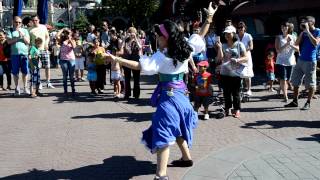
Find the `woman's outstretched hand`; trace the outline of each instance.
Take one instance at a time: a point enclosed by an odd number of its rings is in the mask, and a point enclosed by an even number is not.
[[[218,5],[214,5],[214,7],[213,9],[212,2],[210,2],[208,8],[206,9],[205,7],[204,10],[208,16],[213,16],[216,12],[218,8]]]

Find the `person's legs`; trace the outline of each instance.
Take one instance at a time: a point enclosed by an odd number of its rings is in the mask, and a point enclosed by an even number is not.
[[[19,78],[20,62],[20,56],[16,55],[12,55],[11,57],[11,61],[12,73],[14,81],[16,91],[19,90],[20,92],[19,87]]]
[[[242,81],[240,77],[232,77],[232,80],[228,83],[230,83],[232,87],[231,91],[232,91],[233,100],[233,104],[234,112],[240,111],[241,107],[240,94],[241,83]]]
[[[125,98],[129,98],[131,95],[131,81],[130,83],[131,79],[131,69],[124,67],[123,66],[124,71],[125,81]]]
[[[177,143],[180,150],[182,154],[182,160],[190,160],[192,159],[191,156],[187,143],[182,137],[178,137],[176,140]]]
[[[68,66],[69,76],[72,92],[73,93],[75,93],[75,83],[74,74],[75,68],[75,64],[74,60],[70,60],[69,62],[68,60]]]
[[[157,151],[157,166],[156,175],[161,177],[162,176],[166,176],[167,174],[167,167],[170,151],[169,146],[162,148]]]
[[[140,70],[132,70],[133,74],[134,81],[134,85],[133,94],[134,98],[138,99],[140,95]]]
[[[7,61],[3,66],[4,70],[5,75],[6,73],[7,85],[7,89],[11,89],[11,62]]]
[[[60,60],[60,66],[62,71],[63,77],[63,81],[64,93],[67,93],[68,92],[67,87],[67,81],[68,69],[68,65],[66,60]]]

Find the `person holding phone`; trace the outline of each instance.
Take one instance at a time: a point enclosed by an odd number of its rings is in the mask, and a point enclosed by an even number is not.
[[[316,87],[316,72],[317,64],[316,51],[317,47],[320,43],[320,29],[315,27],[315,18],[311,16],[307,16],[306,18],[303,18],[300,24],[300,27],[302,31],[299,36],[295,44],[296,48],[300,47],[300,55],[298,59],[297,63],[293,70],[291,82],[294,87],[294,94],[293,101],[284,106],[287,107],[298,107],[298,101],[299,87],[301,84],[304,77],[304,83],[308,91],[308,96],[307,100],[305,104],[300,110],[309,110],[311,106],[311,100],[314,94]]]

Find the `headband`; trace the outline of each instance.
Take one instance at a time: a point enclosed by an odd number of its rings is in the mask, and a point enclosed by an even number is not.
[[[163,36],[167,39],[169,38],[168,32],[166,30],[163,24],[162,23],[159,27],[160,30]]]

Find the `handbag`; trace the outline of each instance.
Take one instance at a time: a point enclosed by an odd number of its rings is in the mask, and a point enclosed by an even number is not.
[[[248,70],[248,65],[245,63],[239,63],[235,71],[235,72],[237,75],[238,76],[241,78],[249,78],[248,74],[249,68]],[[238,53],[238,58],[240,58],[240,43],[239,41],[237,45]]]

